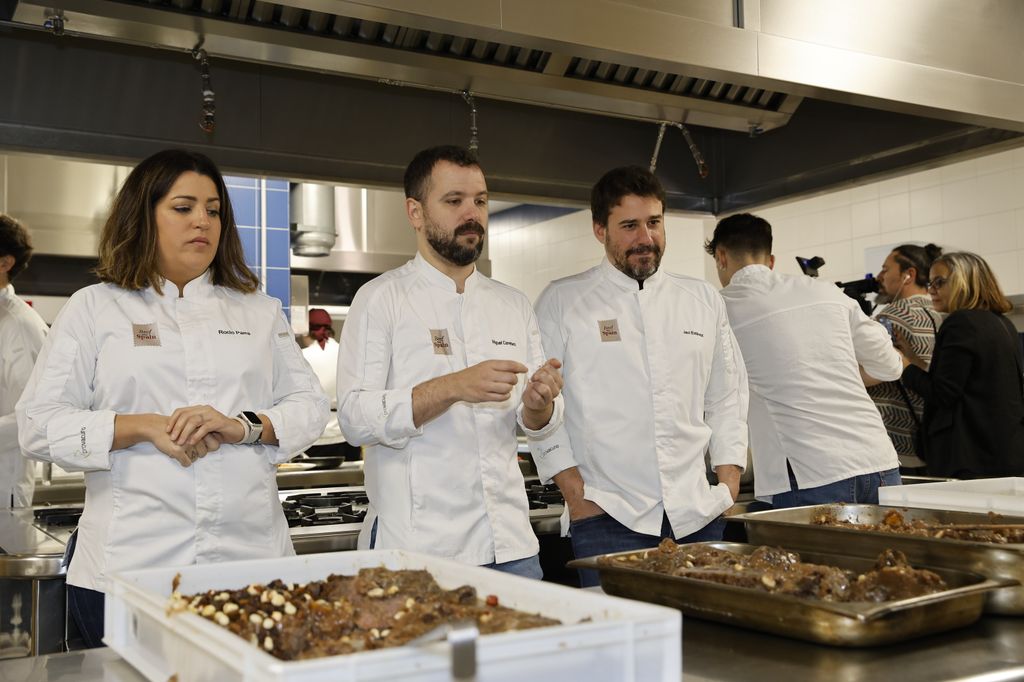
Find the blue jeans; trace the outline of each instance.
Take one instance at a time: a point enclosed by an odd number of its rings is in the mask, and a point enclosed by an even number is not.
[[[717,541],[722,539],[726,522],[721,515],[699,530],[682,538],[675,538],[666,514],[664,515],[660,536],[637,533],[605,513],[569,523],[574,554],[578,559],[603,554],[625,551],[632,551],[656,547],[662,539],[669,538],[681,543],[708,541]],[[600,584],[598,572],[593,570],[579,570],[581,587],[588,587]]]
[[[543,574],[539,560],[539,555],[534,555],[531,557],[500,563],[493,562],[480,566],[484,568],[488,568],[512,574],[539,580],[543,578]],[[374,519],[370,535],[369,544],[370,550],[375,548],[376,535],[378,524],[378,520]]]
[[[790,491],[773,495],[771,506],[775,509],[835,503],[878,504],[878,489],[883,486],[900,485],[902,483],[898,468],[853,477],[821,486],[799,490],[794,475],[790,467],[789,476],[791,487]]]

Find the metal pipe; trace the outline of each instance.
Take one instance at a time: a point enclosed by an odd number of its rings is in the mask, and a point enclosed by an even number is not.
[[[201,63],[202,93],[202,114],[199,126],[205,133],[212,133],[215,128],[215,94],[212,88],[208,55],[202,47],[204,39],[200,39],[199,43],[191,50],[192,57]]]
[[[666,122],[662,122],[659,127],[659,129],[655,147],[651,159],[649,169],[651,173],[655,172],[661,145],[663,140],[665,131],[668,124]]]
[[[477,121],[477,110],[473,94],[469,90],[464,90],[460,92],[462,97],[470,107],[470,140],[468,150],[474,155],[478,153],[479,143]]]

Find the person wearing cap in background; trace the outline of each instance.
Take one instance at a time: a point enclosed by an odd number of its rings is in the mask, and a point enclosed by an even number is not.
[[[309,312],[309,337],[312,341],[309,345],[302,349],[302,353],[318,378],[324,391],[331,399],[331,417],[326,426],[323,433],[313,446],[307,448],[306,454],[311,457],[330,455],[343,456],[354,461],[359,458],[360,450],[351,446],[346,443],[337,419],[337,403],[336,388],[339,345],[332,337],[332,319],[326,310],[319,308],[311,308]]]
[[[40,316],[27,304],[16,296],[11,282],[27,266],[33,251],[29,234],[21,224],[10,216],[0,213],[0,509],[30,506],[34,489],[35,463],[23,457],[18,443],[15,405],[26,385],[47,332],[47,326]]]

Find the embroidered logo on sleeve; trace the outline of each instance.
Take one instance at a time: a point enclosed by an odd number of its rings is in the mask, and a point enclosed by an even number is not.
[[[452,351],[449,337],[447,329],[431,329],[430,331],[434,353],[437,355],[452,355]]]
[[[162,346],[159,337],[158,328],[155,322],[150,324],[132,324],[134,346]]]
[[[617,319],[613,319],[609,320],[599,320],[598,323],[601,342],[614,342],[621,341]]]

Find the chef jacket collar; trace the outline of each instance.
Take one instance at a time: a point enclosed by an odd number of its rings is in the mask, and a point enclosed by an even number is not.
[[[662,271],[660,267],[655,273],[643,281],[643,285],[642,290],[639,282],[621,271],[612,264],[606,256],[602,261],[600,266],[605,277],[618,287],[628,292],[648,290],[657,287],[664,278]]]
[[[209,268],[204,273],[189,282],[185,285],[183,298],[189,299],[202,298],[209,296],[213,290],[212,277]],[[177,285],[165,279],[162,283],[162,294],[157,295],[153,287],[148,288],[157,298],[161,298],[165,300],[173,300],[179,298],[179,291]]]
[[[417,251],[414,260],[415,265],[431,285],[454,293],[457,292],[456,284],[454,280],[431,264]],[[474,266],[474,270],[466,280],[464,290],[468,291],[475,286],[480,277],[478,269]]]
[[[0,288],[0,298],[5,297],[9,297],[13,298],[15,295],[15,291],[12,283],[9,283],[7,286]]]
[[[737,284],[735,285],[754,284],[766,280],[771,274],[772,270],[768,266],[761,264],[751,264],[742,268],[735,273],[730,281],[730,285]]]

